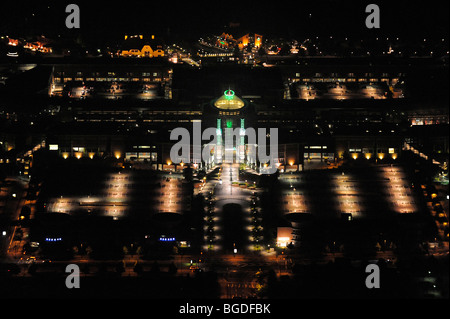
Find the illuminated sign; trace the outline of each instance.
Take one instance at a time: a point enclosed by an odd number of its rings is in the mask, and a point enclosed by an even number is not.
[[[50,238],[46,237],[45,240],[47,242],[57,242],[62,241],[62,238],[58,237],[60,238]]]
[[[171,242],[175,241],[175,238],[173,237],[161,237],[160,236],[159,241],[166,242]]]
[[[234,99],[233,98],[235,94],[234,91],[230,90],[226,90],[224,93],[225,98],[228,100]]]
[[[190,247],[190,243],[186,241],[180,241],[179,243],[181,248],[183,248]]]

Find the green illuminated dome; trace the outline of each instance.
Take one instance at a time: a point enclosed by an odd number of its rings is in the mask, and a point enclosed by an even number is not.
[[[235,95],[234,91],[233,91],[229,89],[224,92],[224,93],[225,94],[215,101],[214,106],[220,109],[229,110],[234,110],[241,109],[245,104],[240,98]]]

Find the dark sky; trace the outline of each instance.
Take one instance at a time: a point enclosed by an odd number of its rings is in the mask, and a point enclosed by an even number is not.
[[[448,38],[449,30],[449,1],[340,1],[335,0],[319,1],[282,0],[264,1],[220,1],[215,0],[203,1],[156,1],[152,0],[140,1],[132,0],[114,1],[94,0],[88,1],[64,0],[22,1],[18,0],[0,4],[0,34],[44,34],[50,37],[60,34],[72,35],[80,31],[85,39],[103,41],[111,39],[122,38],[125,33],[157,34],[164,37],[190,37],[194,39],[206,34],[219,32],[231,22],[238,22],[244,29],[266,35],[282,36],[288,38],[317,35],[343,35],[356,38],[370,36],[375,34],[395,36]],[[70,3],[75,3],[79,5],[81,13],[81,29],[76,31],[65,28],[65,6]],[[365,8],[368,3],[379,4],[381,16],[381,26],[380,30],[367,29],[364,22],[367,15]]]

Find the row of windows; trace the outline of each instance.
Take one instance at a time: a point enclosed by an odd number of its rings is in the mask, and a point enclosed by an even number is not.
[[[334,77],[336,78],[340,76],[348,77],[353,78],[355,77],[355,73],[348,73],[347,75],[336,73],[331,73],[330,72],[329,77]],[[366,73],[362,73],[364,74],[364,77],[371,77],[375,76],[375,74],[370,72]],[[390,77],[390,74],[388,73],[383,73],[382,72],[381,77],[385,78]],[[315,73],[314,77],[321,77],[324,75],[321,73]],[[297,77],[297,78],[301,77],[301,73],[295,73],[295,77]],[[398,74],[392,76],[396,76],[398,77],[402,76],[402,73],[398,73]]]
[[[368,148],[349,148],[349,152],[354,153],[374,153],[374,149]],[[386,149],[390,155],[396,153],[395,148],[387,148],[389,149],[383,148],[377,148],[376,152],[379,153],[386,153]]]
[[[219,111],[219,115],[224,116],[235,116],[240,114],[240,112],[227,112]]]
[[[307,78],[299,79],[300,81],[307,82],[328,82],[332,83],[341,82],[362,82],[367,83],[365,82],[373,83],[381,81],[379,82],[388,82],[391,80],[387,78],[379,78],[381,79],[375,78],[325,78],[319,77],[321,78]],[[393,79],[393,82],[397,80],[399,79]]]
[[[176,111],[144,111],[143,110],[142,115],[193,115],[202,115],[202,111],[186,111],[178,110]],[[81,115],[135,115],[136,113],[132,111],[102,111],[97,110],[93,111],[79,111],[78,114]]]
[[[83,82],[81,81],[94,82],[137,82],[141,81],[146,82],[160,82],[168,79],[162,79],[158,77],[150,78],[105,78],[101,77],[97,78],[90,78],[74,77],[76,78],[68,77],[61,78],[59,77],[55,77],[54,80],[55,83],[67,82],[74,81]]]
[[[85,72],[87,73],[79,72],[66,72],[57,71],[56,73],[55,71],[55,76],[61,77],[65,75],[70,75],[74,74],[78,77],[87,76],[95,77],[99,77],[104,74],[106,74],[110,77],[113,77],[119,74],[123,74],[127,77],[148,76],[152,76],[156,77],[161,75],[161,72],[134,72],[136,73],[130,72],[123,73],[109,72],[91,72],[93,73]]]

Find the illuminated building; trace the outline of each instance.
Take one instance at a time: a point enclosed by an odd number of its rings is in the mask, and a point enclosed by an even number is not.
[[[19,39],[8,38],[8,45],[14,46],[18,46],[20,42],[19,43]]]
[[[293,228],[289,227],[277,227],[277,238],[276,245],[281,248],[286,248],[293,240]]]
[[[218,47],[225,48],[230,48],[234,46],[235,40],[231,34],[223,33],[217,37],[216,44]]]
[[[132,65],[124,63],[129,59],[116,59],[117,63],[113,66],[101,64],[93,64],[88,60],[82,64],[56,64],[51,75],[50,94],[57,96],[66,96],[78,99],[84,97],[88,98],[94,95],[97,97],[112,98],[119,96],[132,96],[144,100],[158,98],[158,90],[170,98],[170,90],[163,90],[171,78],[172,70],[163,63],[153,64],[145,64],[144,60],[135,61]]]
[[[24,46],[25,49],[28,49],[32,51],[38,51],[42,53],[50,53],[52,52],[52,48],[48,46],[48,44],[44,42],[37,41],[35,42],[27,42]]]
[[[244,115],[240,110],[245,107],[244,101],[237,96],[233,90],[229,89],[223,92],[225,93],[214,102],[214,107],[218,109],[219,118],[217,118],[217,143],[215,157],[215,163],[221,163],[224,159],[237,158],[234,156],[239,156],[239,160],[242,161],[245,159],[245,143],[244,139],[245,129],[245,120]],[[236,143],[233,141],[233,146],[229,145],[225,145],[225,141],[232,141],[233,139],[233,129],[238,127],[240,128]]]
[[[217,36],[215,45],[219,47],[228,49],[232,48],[237,47],[242,50],[250,44],[257,48],[261,47],[262,41],[263,36],[258,34],[250,35],[250,33],[246,33],[237,37],[233,37],[233,35],[228,33],[223,32],[220,36]]]
[[[262,37],[263,39],[262,35],[256,34],[254,36],[254,46],[258,48],[262,45]]]
[[[120,52],[120,56],[125,57],[151,58],[156,57],[163,57],[165,54],[162,44],[155,41],[153,35],[150,41],[145,41],[143,35],[135,35],[133,36],[125,36],[125,41],[122,48]]]
[[[308,100],[293,96],[294,85],[304,81],[312,85],[335,86],[334,79],[341,83],[359,82],[360,77],[366,81],[357,85],[368,86],[370,81],[386,82],[390,85],[407,80],[407,69],[403,66],[378,66],[369,68],[364,64],[341,65],[337,68],[325,64],[304,66],[290,65],[269,68],[240,65],[211,65],[200,68],[172,64],[159,60],[145,60],[114,59],[109,63],[101,63],[88,59],[69,64],[57,60],[51,67],[50,78],[51,96],[71,99],[61,99],[57,107],[52,108],[52,114],[65,123],[51,127],[47,135],[47,144],[59,146],[52,153],[67,159],[79,157],[80,161],[105,155],[115,157],[117,151],[122,161],[150,163],[155,169],[180,169],[174,165],[166,165],[172,144],[168,137],[169,131],[177,127],[184,127],[191,131],[193,121],[200,121],[203,128],[214,127],[223,133],[225,128],[241,129],[252,128],[279,128],[279,153],[277,158],[278,168],[284,172],[302,170],[304,161],[325,161],[332,162],[338,159],[387,163],[400,160],[405,137],[412,143],[421,143],[424,134],[414,133],[422,125],[405,126],[419,112],[410,98],[399,98],[373,99],[367,95],[341,100],[335,100],[337,87],[330,88],[331,94]],[[238,142],[230,152],[248,155],[248,145],[239,138]],[[437,114],[445,124],[447,109],[438,105],[431,108],[428,114]],[[444,153],[448,148],[448,136],[439,136],[439,150]],[[14,141],[10,141],[12,135],[5,132],[4,141],[8,141],[9,148],[14,147]],[[215,157],[223,157],[225,153],[217,146]],[[246,158],[248,164],[259,166],[253,159]],[[132,131],[141,130],[141,136],[134,136]],[[420,114],[426,115],[422,104]],[[35,72],[35,68],[23,73]],[[207,163],[196,163],[201,167]],[[239,150],[244,144],[244,151]]]
[[[214,102],[214,106],[221,110],[223,110],[232,111],[241,109],[245,104],[240,98],[236,96],[234,91],[230,90],[226,90],[222,96]]]

